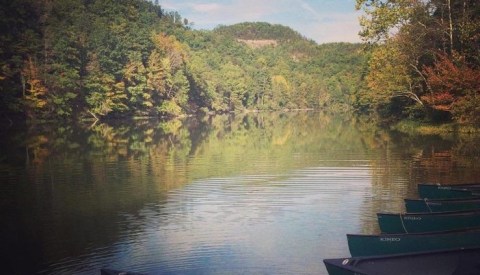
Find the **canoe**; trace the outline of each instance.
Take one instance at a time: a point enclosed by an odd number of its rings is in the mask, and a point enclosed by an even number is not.
[[[348,246],[352,257],[398,254],[404,253],[421,252],[450,249],[480,247],[480,228],[475,229],[441,232],[434,232],[410,234],[389,234],[371,235],[347,234]]]
[[[480,211],[457,211],[453,212],[421,213],[377,213],[378,222],[381,232],[389,234],[408,233],[415,233],[432,232],[456,230],[480,227]]]
[[[410,213],[431,212],[440,212],[459,211],[463,211],[480,210],[480,198],[470,198],[466,199],[445,199],[441,200],[421,199],[404,199],[405,204],[406,212]]]
[[[470,248],[468,249],[461,249],[416,253],[400,254],[385,256],[361,257],[330,259],[325,259],[324,263],[328,271],[329,275],[379,275],[381,274],[390,275],[467,275],[480,274],[480,248]]]
[[[471,184],[451,185],[429,184],[418,184],[418,191],[420,198],[437,199],[465,198],[471,198],[480,196],[480,184]]]
[[[110,269],[101,269],[101,275],[146,275],[142,273],[131,272],[121,271]]]

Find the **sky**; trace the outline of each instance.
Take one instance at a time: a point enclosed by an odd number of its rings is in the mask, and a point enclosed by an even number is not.
[[[355,0],[158,0],[161,7],[167,11],[178,11],[181,16],[193,23],[193,29],[212,29],[218,25],[229,25],[242,22],[267,22],[273,24],[280,24],[288,26],[302,34],[302,35],[319,43],[338,42],[361,42],[358,34],[360,27],[358,21],[361,12],[355,11]]]

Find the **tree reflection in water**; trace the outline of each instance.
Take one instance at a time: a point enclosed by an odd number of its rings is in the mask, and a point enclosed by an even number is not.
[[[416,182],[472,182],[480,180],[478,143],[480,138],[468,135],[434,136],[406,135],[380,128],[360,118],[331,116],[317,112],[288,112],[284,113],[257,113],[218,116],[167,121],[113,121],[91,125],[36,125],[19,129],[8,129],[0,138],[1,151],[0,162],[0,214],[3,224],[0,237],[8,269],[17,273],[56,272],[88,272],[108,263],[121,261],[123,245],[130,236],[146,231],[146,225],[155,217],[156,226],[174,214],[163,208],[167,201],[190,186],[203,182],[208,190],[208,183],[217,180],[246,182],[241,190],[253,193],[266,188],[275,188],[275,198],[268,193],[263,194],[268,200],[261,200],[263,210],[282,206],[277,203],[304,198],[308,193],[323,192],[318,186],[340,186],[337,191],[347,192],[353,201],[360,200],[355,213],[359,212],[360,230],[366,233],[376,232],[375,213],[381,210],[399,211],[403,209],[403,197],[415,197]],[[368,192],[358,196],[348,190],[365,183],[369,185]],[[181,203],[175,206],[188,212],[190,205]],[[300,185],[313,178],[317,185]],[[290,197],[280,191],[297,192]],[[196,195],[186,198],[190,200],[200,200]],[[211,192],[227,192],[216,187]],[[313,188],[300,192],[297,188]],[[270,199],[274,205],[264,205]]]

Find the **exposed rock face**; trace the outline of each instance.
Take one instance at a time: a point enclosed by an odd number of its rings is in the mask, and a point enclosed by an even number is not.
[[[259,48],[267,46],[277,46],[278,44],[277,40],[268,39],[262,40],[251,40],[241,39],[237,39],[238,42],[244,43],[250,47],[253,48]]]

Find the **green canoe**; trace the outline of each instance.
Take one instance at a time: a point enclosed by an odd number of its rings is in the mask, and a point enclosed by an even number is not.
[[[451,185],[429,184],[418,184],[418,193],[421,198],[436,199],[466,198],[479,197],[480,195],[480,184],[471,184]]]
[[[130,272],[122,271],[110,269],[101,269],[101,270],[100,274],[103,275],[146,275],[142,273]]]
[[[480,228],[475,229],[443,232],[408,234],[389,234],[371,235],[347,234],[347,239],[350,252],[352,257],[384,255],[441,250],[460,248],[480,247]]]
[[[381,232],[389,234],[409,233],[437,232],[442,231],[457,230],[480,227],[480,211],[457,211],[455,212],[420,213],[404,213],[400,214],[396,213],[377,213],[378,222]]]
[[[438,212],[461,211],[480,210],[480,198],[470,198],[466,199],[447,199],[441,200],[419,199],[404,199],[405,204],[406,212],[410,213],[431,212]]]
[[[386,256],[362,257],[331,259],[325,259],[324,263],[328,271],[329,275],[421,275],[467,275],[480,274],[480,248],[472,248],[470,249],[460,249],[418,253],[398,254]]]

